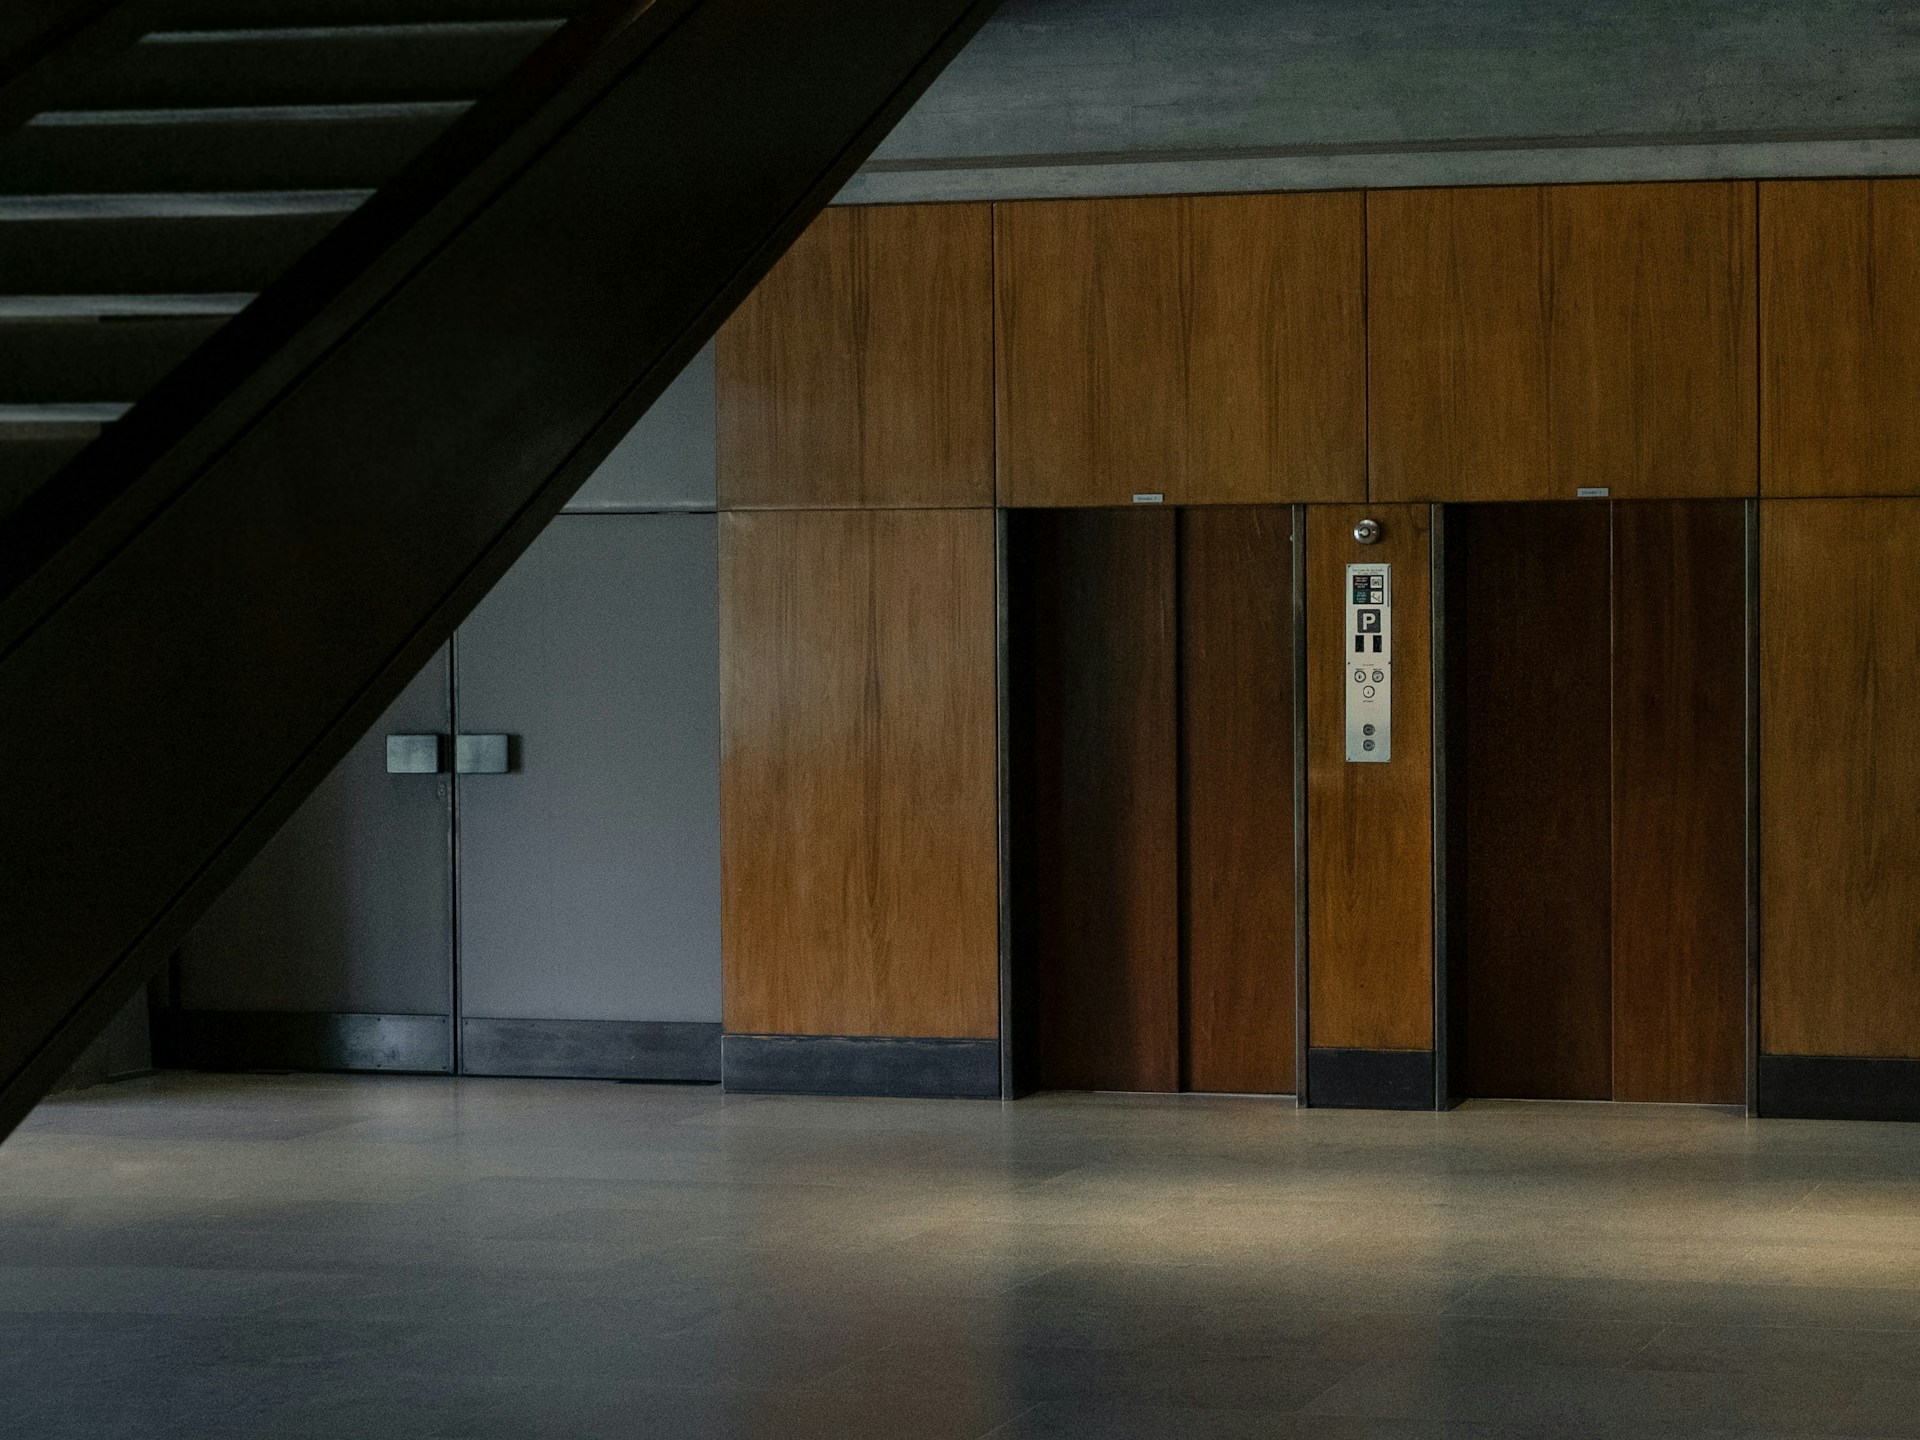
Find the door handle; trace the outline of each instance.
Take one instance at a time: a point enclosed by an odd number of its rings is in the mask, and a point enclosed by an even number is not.
[[[511,736],[504,734],[461,734],[454,737],[454,768],[456,774],[505,774],[511,771]]]
[[[438,734],[391,734],[386,737],[386,772],[390,774],[441,774],[446,770],[445,737]]]

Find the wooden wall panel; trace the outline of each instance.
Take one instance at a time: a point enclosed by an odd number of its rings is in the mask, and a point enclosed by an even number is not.
[[[1920,179],[1767,182],[1760,186],[1760,242],[1763,447],[1763,491],[1768,496],[1834,496],[1914,493],[1920,487],[1920,266]]]
[[[1754,190],[1749,182],[1524,187],[1376,192],[1369,194],[1370,495],[1377,500],[1570,500],[1581,487],[1607,487],[1616,498],[1751,495],[1756,489]]]
[[[1709,496],[1747,497],[1757,493],[1756,273],[1755,186],[1750,182],[1560,186],[1550,187],[1550,494],[1571,499],[1579,487],[1607,487],[1615,499]]]
[[[1705,501],[1614,506],[1613,579],[1613,1097],[1617,1100],[1735,1104],[1745,1099],[1746,1044],[1745,515],[1740,503]]]
[[[1357,192],[1028,202],[995,207],[1000,503],[1013,506],[1130,504],[1135,493],[1163,493],[1168,503],[1358,500],[1363,496],[1365,427],[1363,203]]]
[[[1313,1047],[1422,1050],[1432,1046],[1432,804],[1429,510],[1410,506],[1319,506],[1309,512],[1307,544],[1309,1022]],[[1344,566],[1364,560],[1393,563],[1395,653],[1393,734],[1394,758],[1390,764],[1348,764],[1344,758]],[[1350,537],[1355,523],[1371,515],[1385,526],[1384,539],[1369,547]]]
[[[992,504],[992,231],[987,205],[831,207],[807,230],[721,330],[716,349],[719,491],[722,508],[873,506],[984,506]]]
[[[1548,448],[1548,206],[1543,186],[1510,188],[1378,191],[1367,196],[1368,245],[1369,496],[1376,500],[1546,499],[1553,493]]]
[[[1458,507],[1447,512],[1448,658],[1450,707],[1448,805],[1461,807],[1462,846],[1449,849],[1448,867],[1460,867],[1460,938],[1448,961],[1459,968],[1466,1010],[1462,1094],[1506,1098],[1606,1099],[1611,1091],[1609,589],[1609,506],[1577,503]]]
[[[744,1033],[988,1037],[998,1034],[998,953],[994,522],[989,511],[827,511],[724,515],[721,533],[724,1016],[728,1029]]]
[[[1765,501],[1761,507],[1761,671],[1760,724],[1762,1049],[1771,1054],[1920,1057],[1920,539],[1920,499]]]
[[[1180,595],[1185,907],[1184,1022],[1185,1088],[1200,1091],[1285,1093],[1293,1091],[1295,1067],[1295,903],[1291,513],[1283,508],[1224,508],[1185,511],[1180,524]]]
[[[1011,517],[1008,534],[1011,732],[1013,960],[1023,1021],[1016,1054],[1024,1083],[1044,1088],[1172,1091],[1179,1087],[1179,890],[1175,595],[1175,515],[1167,510],[1035,512]]]
[[[1182,264],[1178,246],[1169,240],[1185,207],[1179,199],[1040,202],[995,206],[998,496],[1002,506],[1127,505],[1135,493],[1156,492],[1177,504],[1183,477]]]

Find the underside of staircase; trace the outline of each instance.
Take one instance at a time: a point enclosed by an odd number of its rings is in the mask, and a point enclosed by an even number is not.
[[[8,773],[0,829],[0,1136],[10,1129],[622,436],[994,7],[964,0],[600,0],[27,0],[1,28],[0,218],[0,761]]]

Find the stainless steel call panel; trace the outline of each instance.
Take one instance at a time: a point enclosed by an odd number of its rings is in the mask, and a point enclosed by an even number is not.
[[[1345,707],[1346,760],[1359,763],[1385,763],[1391,759],[1392,614],[1390,564],[1348,564],[1344,661],[1346,666]]]

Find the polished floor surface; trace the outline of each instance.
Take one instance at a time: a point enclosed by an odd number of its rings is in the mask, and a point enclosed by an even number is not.
[[[0,1150],[0,1434],[39,1437],[935,1437],[1239,1437],[1920,1436],[1920,1127],[1768,1121],[1663,1107],[1478,1105],[1445,1116],[1307,1111],[1260,1100],[1053,1096],[1014,1105],[724,1097],[709,1089],[531,1081],[177,1076],[95,1089],[48,1102]]]

